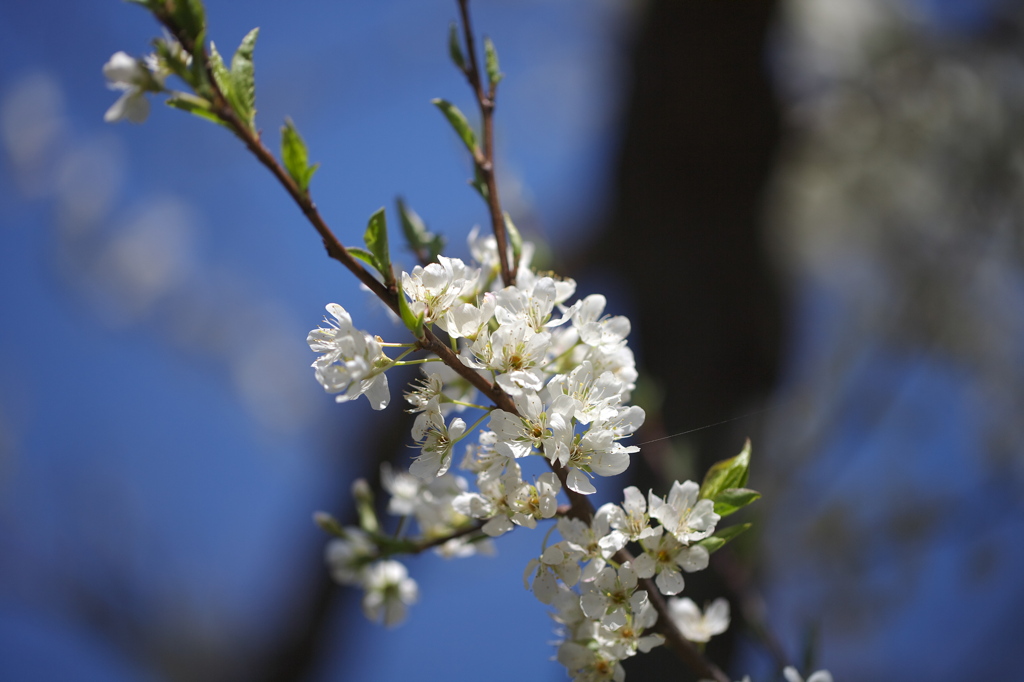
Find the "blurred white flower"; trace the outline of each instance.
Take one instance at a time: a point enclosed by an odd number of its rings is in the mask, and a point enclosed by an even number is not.
[[[685,638],[693,642],[707,642],[714,636],[725,632],[728,628],[730,620],[729,604],[725,599],[719,598],[713,601],[706,611],[702,613],[699,607],[689,598],[675,598],[668,601],[669,613],[673,621]]]

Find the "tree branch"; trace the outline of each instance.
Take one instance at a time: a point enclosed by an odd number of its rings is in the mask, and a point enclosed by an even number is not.
[[[502,281],[506,287],[515,284],[517,263],[508,263],[508,243],[503,212],[500,203],[494,168],[493,116],[495,105],[496,84],[491,84],[485,92],[478,60],[469,12],[469,0],[458,0],[463,30],[469,61],[464,72],[474,93],[480,110],[483,142],[482,159],[474,155],[474,161],[478,172],[483,178],[487,188],[487,201],[494,234],[497,242]]]

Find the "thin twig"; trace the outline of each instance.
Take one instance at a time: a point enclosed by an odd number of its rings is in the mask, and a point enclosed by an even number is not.
[[[508,254],[508,242],[503,214],[500,203],[494,167],[494,136],[493,116],[495,105],[496,83],[489,84],[489,89],[485,91],[477,55],[468,6],[470,0],[458,0],[463,30],[469,61],[464,72],[474,93],[480,110],[483,142],[482,159],[474,155],[474,162],[487,187],[487,201],[494,234],[497,242],[499,261],[502,279],[505,286],[511,286],[515,283],[517,263],[509,263]]]
[[[481,523],[475,523],[463,528],[456,530],[449,534],[444,536],[429,539],[417,544],[416,550],[409,553],[420,553],[432,548],[442,545],[451,540],[466,536],[476,532],[480,532],[483,524]]]

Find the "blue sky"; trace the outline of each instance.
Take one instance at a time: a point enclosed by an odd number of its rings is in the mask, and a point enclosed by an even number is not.
[[[238,647],[243,657],[276,631],[293,582],[321,552],[321,533],[309,521],[313,511],[331,505],[352,474],[343,450],[361,447],[354,425],[375,417],[365,402],[337,407],[313,381],[305,338],[331,300],[345,303],[362,327],[389,328],[386,316],[325,256],[317,238],[272,180],[224,130],[157,104],[143,126],[103,124],[102,116],[117,94],[106,89],[100,67],[118,49],[141,55],[159,31],[145,11],[120,2],[11,3],[0,8],[0,87],[7,148],[1,172],[0,279],[6,320],[0,338],[0,555],[0,662],[7,673],[40,679],[160,679],[133,656],[130,643],[169,636]],[[210,2],[211,38],[230,50],[251,26],[262,27],[256,54],[259,124],[272,147],[284,116],[293,117],[320,168],[312,188],[322,211],[344,242],[357,243],[370,213],[401,195],[460,252],[468,229],[487,215],[466,183],[469,164],[430,99],[440,95],[469,108],[468,89],[447,60],[445,42],[456,5],[406,0],[370,3]],[[525,228],[550,232],[556,224],[581,222],[600,205],[618,93],[611,8],[596,12],[586,2],[481,2],[477,26],[495,39],[506,74],[497,133],[507,207],[539,217]],[[523,533],[503,544],[499,558],[450,563],[428,556],[411,562],[424,597],[405,628],[390,633],[340,613],[333,631],[346,660],[331,660],[321,679],[344,679],[339,670],[374,670],[373,679],[409,679],[412,670],[446,661],[455,680],[479,674],[475,656],[455,656],[467,647],[484,655],[496,645],[532,651],[523,668],[492,671],[509,679],[560,674],[547,655],[552,623],[522,589],[521,572],[538,539]],[[93,628],[96,614],[109,614],[140,631],[113,645]],[[496,609],[505,615],[493,633],[483,627]],[[411,656],[380,656],[399,648]]]
[[[331,505],[354,472],[346,454],[366,447],[356,426],[383,423],[364,401],[336,406],[314,382],[305,337],[332,300],[345,304],[361,328],[387,330],[387,316],[326,256],[314,233],[268,175],[225,130],[158,105],[143,126],[103,124],[102,115],[117,95],[105,88],[100,67],[118,49],[141,55],[158,29],[143,10],[117,1],[56,1],[0,4],[0,207],[0,670],[13,679],[134,681],[163,679],[132,646],[146,641],[159,655],[176,646],[230,648],[249,658],[284,620],[288,597],[321,552],[322,536],[310,523],[311,512]],[[1020,629],[1020,467],[1000,482],[977,460],[982,425],[996,413],[967,369],[947,358],[877,346],[863,348],[830,405],[841,417],[766,522],[765,540],[781,548],[764,570],[774,621],[794,652],[802,629],[827,600],[819,562],[803,572],[779,559],[794,528],[842,503],[866,526],[893,524],[901,487],[929,490],[948,519],[949,535],[917,546],[923,568],[908,580],[885,547],[875,546],[865,582],[907,597],[870,635],[835,632],[823,641],[823,661],[856,672],[868,657],[894,679],[963,679],[987,649],[1009,648]],[[467,229],[486,220],[484,208],[465,182],[471,170],[462,148],[429,101],[444,96],[471,111],[468,89],[447,60],[445,42],[455,3],[414,0],[269,2],[209,1],[211,36],[226,52],[254,25],[262,28],[256,53],[258,124],[273,147],[284,115],[292,116],[321,167],[312,184],[318,206],[345,243],[358,243],[369,215],[401,194],[461,254]],[[570,249],[605,208],[622,94],[619,74],[629,16],[622,3],[587,0],[479,0],[476,27],[496,40],[507,78],[500,93],[497,137],[505,202],[523,229]],[[552,622],[521,586],[522,569],[539,546],[539,535],[518,532],[500,542],[498,557],[448,562],[428,555],[409,562],[423,597],[401,629],[389,631],[364,623],[353,596],[331,622],[332,652],[315,679],[408,680],[427,668],[454,680],[565,679],[551,654]],[[854,313],[828,282],[800,282],[787,382],[799,382],[844,334]],[[918,2],[943,29],[980,23],[964,2]],[[998,549],[987,574],[970,573],[980,549]],[[783,424],[796,446],[814,410]],[[887,419],[873,425],[870,399],[864,397],[892,400]],[[1006,661],[990,657],[991,670],[1005,675]],[[949,637],[954,624],[970,635]]]

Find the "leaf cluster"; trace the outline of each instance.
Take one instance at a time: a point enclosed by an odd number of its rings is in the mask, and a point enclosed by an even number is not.
[[[733,514],[760,498],[760,493],[745,487],[748,481],[751,452],[751,444],[748,438],[741,453],[731,458],[719,461],[710,467],[706,474],[698,494],[699,499],[711,499],[714,504],[714,512],[723,518]],[[744,523],[721,529],[711,536],[696,543],[703,546],[711,553],[719,549],[732,539],[751,527],[752,523]]]

